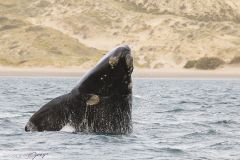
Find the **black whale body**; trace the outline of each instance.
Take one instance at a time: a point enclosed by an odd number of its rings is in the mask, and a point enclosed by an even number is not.
[[[60,131],[64,126],[69,125],[73,127],[78,132],[90,132],[108,134],[126,134],[132,132],[132,122],[131,118],[132,102],[132,83],[131,76],[133,69],[133,61],[130,48],[127,46],[121,46],[114,49],[105,55],[96,66],[83,77],[80,82],[70,93],[57,97],[46,104],[30,118],[25,128],[25,131]]]

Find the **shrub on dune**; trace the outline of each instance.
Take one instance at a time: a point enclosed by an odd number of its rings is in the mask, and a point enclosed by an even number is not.
[[[184,68],[188,69],[193,68],[194,68],[197,62],[196,60],[189,60],[189,62],[188,60],[184,66]]]
[[[240,56],[237,56],[233,58],[230,62],[230,64],[240,64]]]
[[[202,57],[204,58],[200,58],[197,62],[195,67],[198,69],[207,70],[212,70],[217,68],[225,63],[222,59],[215,57]]]

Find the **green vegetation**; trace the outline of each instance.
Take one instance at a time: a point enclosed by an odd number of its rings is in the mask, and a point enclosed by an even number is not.
[[[235,56],[230,62],[230,64],[240,64],[240,56]]]
[[[215,57],[204,57],[202,58],[201,58],[197,60],[191,60],[187,61],[187,62],[184,66],[184,68],[188,69],[193,68],[204,70],[212,70],[217,69],[217,68],[225,63],[222,59]]]
[[[197,62],[195,67],[198,69],[207,70],[213,70],[224,64],[225,62],[219,58],[215,57],[202,57],[204,58],[200,58]]]
[[[184,68],[188,69],[193,68],[194,68],[197,62],[196,60],[191,60],[187,61],[187,62],[184,66]]]

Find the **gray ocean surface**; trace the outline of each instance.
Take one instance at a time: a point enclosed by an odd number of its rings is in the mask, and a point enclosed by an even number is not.
[[[133,133],[129,135],[101,135],[81,133],[70,133],[61,131],[57,132],[44,132],[26,133],[23,128],[31,115],[47,102],[56,97],[68,92],[79,82],[80,78],[66,78],[62,77],[56,78],[20,77],[0,77],[0,160],[19,160],[23,159],[46,160],[63,160],[67,159],[74,160],[130,160],[134,159],[139,160],[178,160],[182,159],[207,160],[240,160],[240,80],[184,80],[162,79],[133,79]]]

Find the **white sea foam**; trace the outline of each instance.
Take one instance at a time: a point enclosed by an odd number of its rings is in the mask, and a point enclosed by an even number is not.
[[[75,132],[76,131],[74,127],[69,124],[67,124],[59,131],[68,132]]]

